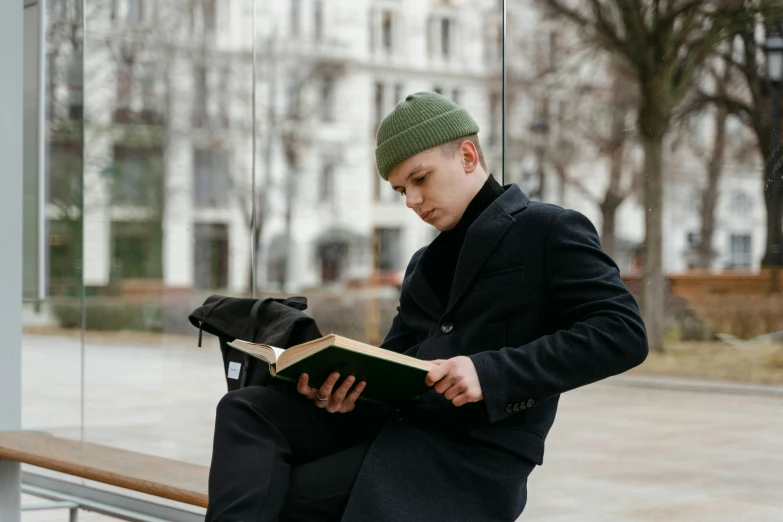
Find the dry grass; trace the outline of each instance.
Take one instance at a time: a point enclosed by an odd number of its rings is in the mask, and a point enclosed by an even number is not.
[[[737,348],[721,342],[669,342],[664,353],[651,353],[642,365],[630,371],[629,374],[638,374],[685,377],[759,384],[774,384],[783,385],[783,344],[760,344],[745,348]]]

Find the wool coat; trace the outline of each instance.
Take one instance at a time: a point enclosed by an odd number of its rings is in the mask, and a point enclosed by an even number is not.
[[[648,352],[646,330],[635,299],[621,281],[617,265],[602,250],[596,229],[582,213],[532,201],[513,183],[471,224],[460,253],[448,303],[438,300],[418,264],[428,254],[426,246],[414,254],[406,270],[396,317],[381,347],[427,360],[469,356],[476,369],[485,400],[457,407],[432,390],[402,405],[376,438],[361,467],[343,517],[344,522],[516,521],[526,502],[526,477],[543,461],[545,440],[555,418],[560,394],[625,371],[643,362]]]

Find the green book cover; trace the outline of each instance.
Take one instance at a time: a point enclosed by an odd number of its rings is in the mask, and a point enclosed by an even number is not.
[[[366,380],[366,386],[359,399],[377,403],[390,404],[407,399],[430,389],[424,382],[426,375],[435,365],[430,362],[417,359],[334,335],[330,335],[318,340],[292,347],[285,351],[299,358],[296,349],[300,346],[304,349],[311,345],[310,352],[298,360],[288,363],[279,348],[273,350],[282,358],[281,369],[277,369],[274,363],[270,364],[270,371],[276,378],[296,382],[302,373],[308,373],[310,386],[318,389],[332,372],[339,372],[340,378],[334,387],[335,390],[349,374],[355,376],[355,384]],[[227,343],[236,349],[269,363],[270,352],[264,353],[254,347],[265,346],[238,341]]]

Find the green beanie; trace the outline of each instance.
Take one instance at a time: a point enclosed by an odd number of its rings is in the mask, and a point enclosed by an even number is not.
[[[392,169],[407,159],[421,152],[461,137],[478,133],[480,128],[467,111],[448,99],[434,92],[419,92],[410,95],[396,105],[395,109],[384,118],[377,131],[376,162],[380,176],[386,181]]]

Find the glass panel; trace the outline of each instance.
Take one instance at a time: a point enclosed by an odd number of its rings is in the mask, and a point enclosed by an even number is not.
[[[187,316],[211,294],[240,295],[248,292],[251,188],[252,110],[251,26],[252,3],[211,0],[87,0],[87,52],[84,71],[85,161],[85,273],[85,437],[88,441],[204,464],[210,460],[214,406],[225,391],[218,346],[210,337],[198,348],[196,331]]]
[[[81,12],[75,2],[55,1],[46,3],[47,11],[42,13],[40,2],[25,6],[25,152],[24,247],[23,382],[23,429],[46,431],[69,437],[80,437],[82,417],[82,346],[81,342],[83,277],[82,272],[83,228],[82,128],[83,106],[82,51],[83,47]]]
[[[772,487],[775,463],[727,458],[723,443],[701,428],[725,415],[739,419],[749,411],[776,409],[772,395],[751,399],[740,396],[733,384],[780,384],[783,355],[779,341],[783,324],[781,225],[783,178],[781,174],[781,83],[764,75],[783,32],[779,5],[718,7],[706,15],[702,3],[642,1],[633,11],[623,0],[568,1],[547,0],[540,2],[508,2],[505,101],[507,182],[515,182],[534,200],[577,210],[589,218],[599,235],[603,251],[617,264],[621,278],[642,308],[651,352],[645,361],[612,383],[651,386],[645,392],[598,383],[562,395],[558,417],[547,443],[547,452],[563,455],[575,447],[587,458],[619,459],[633,462],[635,477],[651,476],[664,467],[670,476],[696,471],[707,483],[716,479],[715,466],[733,477],[748,473],[762,477],[752,491]],[[548,475],[552,481],[579,479],[613,488],[627,486],[627,467],[607,474],[605,466],[585,467],[571,463]],[[735,442],[735,451],[762,452],[772,444],[774,427],[742,425],[718,431]],[[682,497],[676,481],[664,484],[667,517],[686,520],[693,505]],[[610,428],[593,444],[580,437],[588,403],[591,421]],[[675,405],[679,422],[663,427],[654,420],[667,405]],[[533,519],[561,506],[542,501],[525,513]],[[610,501],[598,517],[611,518],[625,501]],[[770,490],[755,497],[756,501],[781,506]],[[763,519],[761,504],[745,511]],[[662,440],[677,441],[677,450],[671,453]],[[702,484],[689,492],[703,494],[709,489]],[[590,300],[587,282],[579,299]],[[725,394],[695,394],[696,388]],[[575,257],[568,261],[579,267],[584,261]],[[717,37],[712,43],[703,40],[708,33]],[[591,500],[586,495],[578,501],[587,506]],[[682,452],[699,457],[682,460]],[[643,478],[636,485],[653,485]],[[582,305],[572,301],[570,312]]]

